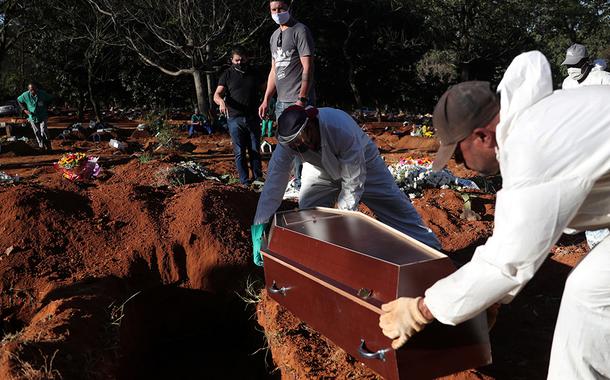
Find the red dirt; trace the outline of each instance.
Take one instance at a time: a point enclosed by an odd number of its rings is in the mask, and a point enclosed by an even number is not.
[[[123,378],[137,369],[130,363],[116,359],[133,356],[132,335],[145,330],[148,339],[166,339],[157,326],[148,331],[144,326],[152,315],[153,323],[174,324],[173,333],[184,340],[182,349],[171,348],[174,353],[188,351],[209,357],[210,366],[201,373],[236,373],[245,369],[232,370],[232,364],[240,361],[264,374],[264,359],[254,363],[250,354],[262,345],[241,301],[236,302],[232,292],[243,289],[247,275],[261,275],[250,262],[249,228],[257,200],[256,194],[240,186],[224,186],[211,181],[169,189],[155,173],[169,163],[155,161],[144,165],[133,159],[126,164],[106,169],[105,176],[84,187],[62,180],[57,173],[43,170],[36,178],[30,177],[17,186],[0,188],[3,201],[0,205],[1,249],[14,248],[0,260],[1,330],[5,340],[0,358],[0,378],[9,378],[24,370],[37,371],[56,353],[53,363],[64,378],[74,378],[85,369],[93,377],[108,378],[117,373]],[[230,330],[225,336],[238,341],[247,335],[252,337],[237,348],[225,347],[239,353],[224,365],[208,345],[192,351],[190,347],[202,343],[188,338],[200,323]],[[118,317],[116,309],[130,296],[139,292],[138,296],[124,310],[129,329],[111,324]],[[159,366],[173,374],[181,366],[174,367]],[[175,317],[174,312],[180,311],[193,317]],[[183,369],[194,374],[193,365]],[[209,313],[218,309],[218,315]]]
[[[152,142],[149,137],[129,139],[131,152],[119,152],[104,142],[54,141],[52,154],[23,155],[3,150],[0,156],[0,170],[23,178],[18,185],[0,187],[0,316],[0,379],[25,378],[239,378],[250,379],[285,378],[376,378],[371,372],[264,295],[258,307],[258,321],[263,327],[278,372],[266,367],[265,350],[251,354],[266,345],[253,317],[255,310],[234,295],[249,287],[248,298],[256,299],[256,290],[247,282],[261,278],[262,271],[251,263],[249,228],[259,195],[240,185],[224,185],[210,181],[174,187],[158,172],[183,159],[204,163],[211,171],[236,177],[230,140],[226,134],[179,139],[194,146],[187,152],[157,151],[147,164],[132,155]],[[452,379],[511,378],[540,378],[545,376],[551,337],[564,279],[570,268],[587,252],[581,235],[563,239],[535,279],[512,304],[503,307],[492,335],[495,362],[492,366],[455,375]],[[483,219],[471,222],[459,218],[463,201],[460,195],[452,190],[425,190],[424,197],[413,202],[427,224],[439,235],[444,249],[458,265],[468,260],[477,244],[484,242],[493,227],[493,195],[482,195],[472,200],[472,207]],[[100,178],[78,185],[62,179],[51,167],[62,153],[76,150],[99,156],[103,170]],[[433,139],[397,137],[375,126],[369,132],[390,150],[384,155],[389,163],[406,156],[421,157],[428,154]],[[469,178],[475,174],[450,162],[450,168],[458,175]],[[55,120],[56,124],[74,122],[65,118]],[[135,122],[122,123],[131,127]]]

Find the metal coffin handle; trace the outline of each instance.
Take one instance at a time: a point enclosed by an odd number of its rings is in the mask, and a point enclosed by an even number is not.
[[[272,284],[268,289],[270,293],[275,294],[281,294],[282,296],[286,296],[287,291],[291,288],[289,287],[284,287],[278,288],[276,283],[274,280]]]
[[[382,361],[386,361],[386,353],[390,351],[390,349],[381,349],[375,352],[373,352],[369,351],[366,347],[365,340],[361,338],[361,342],[358,351],[361,357],[368,359],[378,359]]]

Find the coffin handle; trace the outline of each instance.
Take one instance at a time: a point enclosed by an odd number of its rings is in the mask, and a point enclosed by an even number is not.
[[[287,287],[284,287],[278,288],[276,283],[274,280],[272,284],[269,288],[269,292],[273,294],[281,294],[282,296],[286,296],[287,291],[291,288]]]
[[[375,352],[373,352],[369,351],[366,347],[365,340],[361,338],[361,342],[358,351],[361,357],[368,359],[378,359],[382,361],[386,361],[386,353],[390,351],[390,349],[382,349]]]

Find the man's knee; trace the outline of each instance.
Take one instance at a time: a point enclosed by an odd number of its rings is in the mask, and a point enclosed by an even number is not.
[[[320,184],[309,182],[303,182],[299,194],[299,208],[304,209],[304,208],[325,207],[331,208],[335,205],[338,192],[334,189],[330,189],[324,186],[316,186]]]

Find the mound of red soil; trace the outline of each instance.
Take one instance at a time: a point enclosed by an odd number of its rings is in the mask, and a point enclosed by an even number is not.
[[[269,297],[264,289],[261,294],[261,300],[258,305],[257,312],[258,323],[264,328],[266,338],[274,360],[282,375],[282,379],[315,379],[326,378],[349,379],[380,379],[376,374],[319,334]]]
[[[482,244],[492,232],[493,228],[494,205],[495,199],[494,195],[479,193],[471,193],[471,209],[481,217],[481,221],[467,221],[460,217],[463,210],[464,200],[459,192],[452,190],[426,189],[422,198],[415,198],[412,202],[427,226],[432,229],[441,241],[443,252],[454,252],[463,250],[471,246]]]
[[[418,151],[425,152],[435,152],[438,150],[439,144],[437,140],[433,138],[405,135],[401,137],[399,136],[385,133],[381,135],[372,137],[372,139],[377,145],[381,153],[394,152]]]
[[[399,122],[368,122],[362,125],[362,129],[369,135],[379,148],[380,152],[384,153],[393,152],[403,152],[408,150],[412,151],[429,152],[434,152],[438,149],[439,145],[438,141],[434,138],[429,138],[409,135],[413,127],[411,124],[406,126]]]
[[[2,144],[0,152],[3,156],[7,157],[22,156],[36,155],[40,152],[38,150],[29,144],[23,141],[13,141]]]
[[[0,354],[0,378],[8,378],[26,370],[34,373],[44,366],[44,361],[53,358],[53,368],[64,378],[78,378],[85,371],[94,378],[131,377],[137,370],[134,363],[154,361],[144,342],[160,347],[167,336],[175,336],[180,347],[171,344],[166,347],[176,357],[185,352],[196,352],[210,360],[202,373],[238,373],[235,368],[249,368],[250,373],[264,373],[264,359],[254,359],[250,354],[263,345],[242,302],[237,301],[234,292],[245,288],[248,275],[260,276],[260,272],[251,262],[249,231],[258,195],[242,186],[227,186],[211,181],[180,187],[171,187],[158,183],[158,171],[171,164],[155,162],[141,164],[134,160],[108,171],[105,178],[82,187],[60,179],[41,185],[24,184],[0,190],[3,201],[0,205],[0,250],[10,248],[0,261],[1,326],[0,335],[5,337]],[[151,367],[161,371],[183,373],[193,371],[196,360],[185,368],[178,361],[157,363]],[[216,345],[234,353],[223,358],[216,356]],[[221,339],[221,331],[225,331],[229,341]],[[230,341],[240,342],[235,349]],[[133,361],[116,359],[136,357]],[[210,327],[216,335],[207,334]]]

